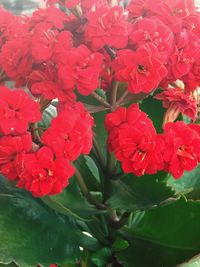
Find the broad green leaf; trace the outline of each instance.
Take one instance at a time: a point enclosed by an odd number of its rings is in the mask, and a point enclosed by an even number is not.
[[[153,98],[154,97],[150,96],[149,97],[142,101],[141,105],[140,106],[141,110],[148,114],[149,118],[152,120],[154,125],[158,133],[162,132],[162,127],[164,114],[166,110],[162,107],[162,102]]]
[[[145,175],[140,177],[136,177],[131,174],[125,176],[119,180],[111,181],[110,190],[111,188],[110,196],[106,202],[113,208],[122,209],[126,210],[133,211],[140,209],[146,209],[158,204],[172,197],[174,197],[175,193],[166,183],[166,178],[167,174],[162,172],[155,175]]]
[[[117,257],[124,267],[147,267],[151,266],[158,267],[172,267],[188,259],[197,254],[200,250],[200,203],[199,201],[188,201],[182,198],[175,202],[148,210],[148,211],[136,214],[134,219],[119,232],[130,242],[130,247],[129,247],[121,252],[117,253]]]
[[[95,239],[85,236],[75,225],[75,221],[59,215],[51,210],[38,199],[34,198],[28,193],[18,189],[12,188],[6,183],[2,182],[1,178],[0,191],[0,235],[1,239],[0,246],[0,262],[5,263],[15,262],[21,267],[36,267],[38,263],[45,266],[48,266],[52,263],[58,263],[60,266],[68,263],[74,263],[80,256],[80,251],[79,246],[91,247],[96,246],[97,241]]]
[[[200,256],[199,254],[193,257],[193,258],[188,261],[176,266],[177,267],[199,267],[200,265]]]
[[[179,179],[175,179],[171,176],[168,181],[168,184],[173,187],[176,192],[180,194],[187,194],[187,198],[198,199],[200,199],[200,164],[199,166],[190,172],[185,172],[183,176]]]

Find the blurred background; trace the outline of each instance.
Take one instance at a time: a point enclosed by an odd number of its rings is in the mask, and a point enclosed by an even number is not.
[[[0,0],[0,5],[3,5],[6,9],[10,10],[14,13],[17,14],[21,14],[22,12],[28,14],[32,13],[35,9],[36,7],[40,7],[44,6],[44,1],[42,0]]]
[[[10,10],[16,14],[21,14],[22,12],[26,14],[31,14],[34,10],[36,7],[40,7],[44,6],[44,1],[42,0],[0,0],[0,5],[3,5],[5,8]],[[196,4],[200,7],[200,0],[195,0]]]

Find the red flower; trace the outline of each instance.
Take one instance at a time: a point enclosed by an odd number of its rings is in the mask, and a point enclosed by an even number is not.
[[[165,164],[164,170],[171,173],[175,178],[180,178],[183,174],[185,170],[190,171],[196,167],[200,158],[200,136],[197,131],[193,129],[188,125],[181,121],[174,123],[170,122],[166,124],[164,129],[164,133],[159,136],[164,142],[163,152],[163,157]]]
[[[165,1],[161,0],[157,0],[156,2],[153,0],[149,0],[148,5],[148,13],[157,17],[160,19],[167,25],[172,29],[172,31],[176,33],[181,30],[183,22],[183,18],[184,19],[191,15],[195,12],[195,5],[193,0],[167,0]]]
[[[198,58],[196,58],[195,61],[191,67],[191,68],[188,74],[182,77],[182,79],[185,85],[186,91],[189,92],[194,91],[200,84],[200,59]]]
[[[155,98],[162,101],[163,105],[164,108],[169,109],[172,107],[178,109],[178,115],[180,112],[193,120],[195,120],[197,117],[197,113],[198,111],[197,104],[193,98],[188,95],[184,94],[183,90],[181,88],[177,87],[178,88],[169,88],[162,92],[156,95]],[[177,117],[173,119],[175,120]]]
[[[184,29],[176,39],[176,46],[174,46],[174,51],[170,57],[169,66],[171,70],[174,80],[179,79],[185,75],[189,73],[190,70],[192,65],[195,61],[195,57],[199,57],[200,53],[200,48],[199,50],[200,44],[200,42],[199,37],[192,33],[189,33],[185,30]]]
[[[73,48],[68,52],[67,61],[65,59],[58,67],[58,75],[60,79],[63,83],[66,90],[74,90],[75,86],[79,92],[83,95],[88,95],[98,87],[99,80],[99,76],[102,69],[103,55],[99,53],[92,53],[86,46],[82,45],[77,48]]]
[[[130,25],[127,21],[127,18],[123,11],[122,7],[116,6],[112,8],[101,7],[94,12],[90,12],[87,16],[88,20],[88,23],[85,29],[85,35],[87,42],[91,43],[92,48],[95,50],[101,49],[106,45],[116,48],[123,48],[127,45],[128,41],[128,36],[130,32]]]
[[[152,43],[157,47],[159,52],[162,56],[164,61],[168,58],[172,51],[172,48],[174,44],[174,37],[172,32],[169,27],[168,27],[158,19],[154,17],[152,18],[145,18],[136,20],[136,21],[133,25],[132,32],[129,37],[131,41],[132,44],[139,46],[148,43]]]
[[[17,38],[26,36],[28,31],[28,25],[24,16],[16,16],[2,7],[0,5],[0,49],[4,43],[9,40]]]
[[[66,54],[72,47],[73,45],[72,36],[71,32],[67,31],[63,31],[58,34],[57,33],[55,44],[54,42],[53,53],[53,60],[56,62],[62,62],[63,60],[63,58]]]
[[[5,135],[14,134],[22,134],[26,132],[28,127],[28,123],[40,121],[42,117],[40,111],[40,105],[33,100],[21,89],[10,90],[6,87],[0,87],[0,132]]]
[[[18,39],[13,39],[8,41],[4,46],[3,44],[2,50],[0,56],[0,64],[1,68],[5,71],[8,76],[16,81],[17,81],[17,86],[19,85],[23,85],[26,81],[26,76],[30,73],[32,65],[32,58],[30,52],[30,39],[28,38],[16,38]]]
[[[42,142],[49,147],[50,147],[57,157],[62,157],[68,160],[74,160],[78,158],[82,154],[88,154],[92,147],[92,142],[93,132],[92,134],[93,119],[85,109],[83,105],[80,102],[69,105],[65,105],[60,107],[61,111],[59,112],[57,117],[52,120],[50,128],[45,131],[42,137]]]
[[[163,64],[159,59],[158,49],[152,44],[146,44],[138,48],[136,52],[129,50],[122,50],[118,52],[117,59],[113,62],[113,67],[116,72],[115,76],[117,81],[128,82],[128,90],[133,93],[141,93],[139,92],[149,93],[158,87],[159,84],[162,80],[167,74],[167,70]]]
[[[131,105],[128,109],[121,107],[106,116],[105,126],[109,133],[108,142],[109,150],[114,153],[116,157],[122,164],[122,168],[125,173],[133,173],[138,176],[144,175],[144,173],[153,174],[162,169],[163,165],[162,157],[160,153],[159,144],[157,140],[157,135],[154,127],[151,120],[147,116],[144,112],[141,111],[137,105]]]
[[[38,63],[42,63],[44,61],[51,59],[53,52],[54,42],[55,44],[56,40],[57,31],[53,30],[52,31],[50,27],[49,29],[49,24],[41,24],[41,28],[39,29],[37,27],[37,31],[35,31],[32,37],[31,44],[31,51],[34,62]]]
[[[52,151],[47,147],[43,147],[35,153],[25,154],[22,158],[24,168],[19,175],[19,181],[17,185],[18,187],[23,188],[27,190],[32,192],[35,197],[41,197],[47,195],[52,195],[60,193],[68,184],[69,179],[74,173],[74,169],[67,159],[63,159],[65,158],[54,159],[54,155]]]
[[[5,136],[0,138],[0,173],[4,175],[10,180],[16,179],[18,176],[18,168],[20,168],[20,166],[18,166],[18,158],[21,153],[25,152],[29,152],[32,148],[32,139],[30,134],[24,134],[26,135],[11,137],[13,136]]]
[[[33,13],[31,18],[30,21],[30,26],[33,27],[37,26],[37,24],[39,24],[39,28],[42,23],[49,24],[49,28],[55,28],[60,30],[64,28],[64,23],[67,19],[67,15],[62,11],[54,6],[51,6],[45,9],[40,8]]]
[[[149,0],[132,0],[128,6],[127,9],[129,12],[129,17],[132,18],[136,18],[141,16],[145,16],[145,15],[147,11],[148,5]]]
[[[50,61],[37,65],[34,66],[34,69],[28,77],[27,76],[28,87],[31,91],[33,95],[38,97],[42,95],[45,99],[53,100],[53,99],[57,98],[61,101],[66,101],[71,98],[75,100],[76,98],[75,94],[71,91],[68,91],[64,90],[63,86],[59,80],[58,81],[57,69],[55,68],[55,64],[54,64]]]

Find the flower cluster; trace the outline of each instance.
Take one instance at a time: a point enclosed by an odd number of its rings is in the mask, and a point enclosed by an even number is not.
[[[138,176],[146,174],[154,174],[159,170],[163,170],[169,172],[176,178],[180,178],[185,170],[190,171],[196,167],[200,161],[200,125],[192,124],[186,124],[182,121],[178,121],[174,123],[170,122],[165,125],[164,130],[162,134],[157,134],[151,120],[147,117],[146,113],[142,112],[135,103],[128,108],[121,107],[106,116],[105,126],[109,133],[108,142],[109,150],[114,153],[117,159],[121,162],[123,171],[126,173],[133,173]]]
[[[191,123],[175,122],[181,112],[194,122],[198,116],[198,88],[200,80],[200,13],[195,7],[193,0],[131,0],[126,7],[121,1],[99,0],[44,0],[46,7],[37,9],[31,16],[16,16],[0,7],[0,157],[0,172],[10,180],[16,179],[17,185],[30,191],[37,197],[60,193],[67,186],[69,178],[75,173],[72,164],[81,154],[88,154],[92,147],[94,121],[89,112],[108,110],[113,111],[106,116],[105,126],[109,133],[108,144],[110,150],[122,164],[122,169],[127,173],[131,172],[139,176],[145,173],[153,174],[160,170],[168,171],[176,178],[180,177],[184,171],[193,169],[199,163],[199,127]],[[139,96],[154,94],[156,99],[161,101],[166,111],[163,125],[164,129],[162,135],[157,133],[149,117],[130,101],[137,102]],[[39,129],[38,123],[46,109],[55,100],[57,104],[57,116],[52,119],[49,128]],[[9,80],[14,81],[16,89],[8,89],[6,84]],[[89,100],[93,97],[102,104],[96,107]],[[131,105],[127,108],[123,107],[126,99]],[[181,79],[183,87],[177,86]],[[87,95],[89,101],[85,100]]]
[[[0,113],[0,172],[10,180],[16,180],[18,187],[31,191],[34,196],[39,197],[46,195],[51,195],[60,193],[68,184],[68,180],[74,173],[74,168],[70,163],[75,160],[82,154],[88,154],[92,146],[92,133],[93,119],[85,109],[83,105],[78,102],[71,105],[63,106],[59,107],[59,112],[57,117],[53,119],[51,127],[46,130],[42,136],[42,141],[39,146],[31,139],[35,133],[32,126],[42,118],[40,110],[40,105],[21,89],[11,90],[4,86],[0,88],[0,100],[1,104]]]
[[[28,131],[28,127],[30,123],[34,123],[41,120],[41,115],[40,108],[39,104],[32,99],[21,89],[11,90],[4,86],[0,86],[0,101],[1,105],[0,110],[0,135],[1,133],[0,142],[0,172],[5,175],[8,179],[12,180],[18,178],[18,172],[21,168],[20,169],[19,159],[23,153],[29,153],[32,149],[32,138],[30,132]],[[34,112],[31,111],[34,110]]]
[[[121,107],[112,113],[108,114],[105,121],[105,126],[109,133],[108,143],[109,147],[109,150],[114,152],[117,159],[122,162],[122,168],[126,174],[132,172],[139,177],[145,173],[154,174],[159,170],[163,168],[163,163],[161,159],[159,144],[157,140],[157,136],[156,131],[151,120],[147,117],[146,113],[142,112],[137,105],[132,104],[128,109]]]

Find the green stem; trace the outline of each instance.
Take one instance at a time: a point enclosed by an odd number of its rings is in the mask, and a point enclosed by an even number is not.
[[[124,101],[124,100],[127,96],[129,93],[129,92],[130,91],[126,90],[117,101],[117,105],[121,105]]]
[[[115,81],[113,81],[111,87],[111,91],[110,104],[114,107],[112,108],[116,108],[115,105],[116,107],[117,95],[119,82]]]
[[[100,147],[95,137],[93,139],[93,145],[96,153],[101,164],[104,169],[106,165],[106,162]]]
[[[106,51],[112,60],[114,60],[116,57],[116,52],[107,45],[104,46],[104,47]]]
[[[99,102],[104,106],[108,108],[111,108],[111,105],[103,98],[95,92],[94,91],[91,95]]]
[[[99,202],[92,196],[87,187],[81,174],[78,169],[74,166],[75,170],[76,170],[75,175],[76,182],[77,182],[80,188],[83,195],[85,196],[89,203],[93,204],[94,205],[99,209],[107,209],[107,208],[104,204]]]
[[[114,155],[115,154],[111,152],[109,153],[108,154],[108,158],[107,167],[107,171],[109,175],[110,177],[110,175],[112,176],[115,172],[116,159]]]
[[[118,221],[111,221],[110,223],[113,228],[118,229],[122,227],[128,220],[130,215],[130,212],[125,212]]]

